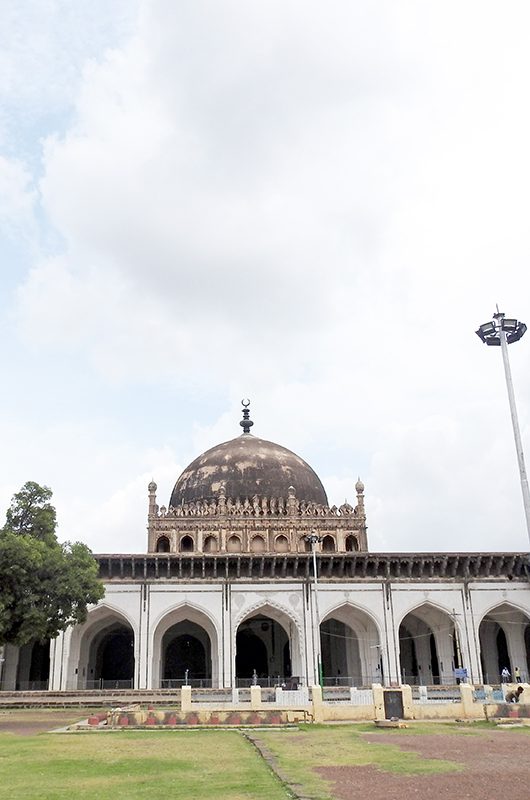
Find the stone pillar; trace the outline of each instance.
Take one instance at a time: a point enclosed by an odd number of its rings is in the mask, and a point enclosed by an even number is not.
[[[389,582],[384,584],[384,592],[382,608],[383,616],[386,622],[384,627],[385,635],[385,639],[383,643],[382,657],[385,685],[399,685],[401,682],[401,677],[399,657],[399,622],[396,628],[392,623],[391,603],[392,601],[392,584]]]
[[[314,622],[315,618],[313,605],[314,601],[314,589],[312,583],[304,585],[303,608],[303,618],[302,622],[305,639],[303,643],[305,659],[303,666],[305,672],[307,663],[306,685],[308,686],[319,683],[320,676],[317,673],[315,647],[315,637],[316,635]],[[306,602],[307,595],[306,592],[309,592],[309,602]],[[320,630],[317,635],[320,636]]]
[[[85,686],[82,677],[79,673],[80,665],[80,652],[81,638],[78,634],[75,638],[74,647],[72,647],[72,642],[73,634],[76,628],[70,627],[61,634],[60,651],[58,660],[59,664],[58,683],[55,687],[60,690],[76,690],[80,685]],[[74,658],[70,657],[73,649]]]
[[[221,617],[225,619],[220,629],[225,632],[219,642],[220,651],[220,663],[222,672],[219,678],[219,686],[223,686],[227,688],[235,687],[235,652],[232,652],[232,643],[235,650],[235,643],[236,631],[232,630],[231,588],[231,584],[227,582],[222,584],[221,601]]]
[[[60,632],[58,636],[50,641],[50,659],[49,690],[60,691],[62,687],[61,684],[61,673],[66,666],[63,662],[63,656],[65,632]]]
[[[134,649],[135,651],[135,681],[134,688],[139,689],[144,689],[153,688],[153,675],[147,660],[148,644],[150,633],[148,626],[150,598],[149,584],[145,583],[140,585],[140,597],[138,598],[140,611],[138,629],[135,635]],[[158,686],[158,674],[155,679]]]

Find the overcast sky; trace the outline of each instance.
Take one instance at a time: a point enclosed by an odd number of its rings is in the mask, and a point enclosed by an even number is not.
[[[306,0],[150,0],[0,0],[0,222],[2,237],[0,316],[0,509],[27,479],[52,487],[63,539],[83,539],[95,552],[144,552],[148,481],[155,478],[164,505],[181,470],[204,449],[239,434],[240,398],[251,397],[255,434],[282,444],[305,458],[320,475],[332,504],[354,500],[357,475],[364,480],[371,550],[522,550],[528,545],[500,350],[484,347],[473,332],[496,308],[530,323],[530,105],[528,101],[530,5],[526,2]],[[530,335],[510,349],[523,440],[530,459]]]

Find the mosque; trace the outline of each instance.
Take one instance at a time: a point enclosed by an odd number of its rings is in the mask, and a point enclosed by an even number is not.
[[[318,475],[301,457],[281,446],[253,435],[248,404],[244,404],[241,434],[202,453],[178,477],[167,505],[158,505],[156,483],[148,485],[147,550],[145,554],[95,554],[106,590],[105,598],[90,611],[86,623],[69,629],[48,643],[6,648],[1,689],[154,689],[179,687],[184,683],[204,688],[291,685],[367,686],[373,684],[452,684],[463,678],[475,684],[499,683],[501,669],[519,670],[523,680],[530,678],[530,624],[529,557],[527,553],[371,553],[368,548],[364,487],[359,479],[355,485],[355,504],[331,505]]]

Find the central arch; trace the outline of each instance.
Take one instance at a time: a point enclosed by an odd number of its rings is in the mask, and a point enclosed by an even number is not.
[[[374,683],[382,683],[384,679],[384,671],[379,632],[375,622],[368,613],[353,605],[346,603],[327,613],[320,626],[323,685],[344,685],[356,687],[370,685]]]
[[[175,688],[187,682],[192,686],[207,687],[219,687],[219,658],[217,630],[213,622],[206,612],[190,604],[184,604],[166,613],[156,624],[153,635],[153,654],[151,672],[151,685],[155,688]]]
[[[169,688],[187,682],[191,684],[211,684],[211,643],[206,631],[199,624],[187,620],[183,620],[170,627],[165,633],[162,639],[162,688]]]
[[[449,613],[429,603],[425,603],[412,610],[404,616],[399,627],[400,665],[402,683],[426,685],[455,684],[454,671],[457,666],[463,667],[458,654],[454,620]]]
[[[246,614],[236,627],[235,634],[235,681],[237,686],[247,686],[253,682],[255,674],[259,683],[264,686],[281,685],[294,676],[300,680],[303,673],[298,629],[295,621],[287,612],[269,604],[264,604]]]

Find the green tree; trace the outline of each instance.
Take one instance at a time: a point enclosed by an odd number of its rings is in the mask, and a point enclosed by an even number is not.
[[[50,502],[52,493],[50,489],[29,481],[14,497],[6,515],[6,523],[0,531],[0,644],[11,643],[20,646],[34,640],[53,638],[70,625],[83,622],[87,615],[87,606],[100,600],[104,594],[104,588],[98,577],[98,566],[89,549],[79,542],[59,544],[56,535],[56,512]]]

